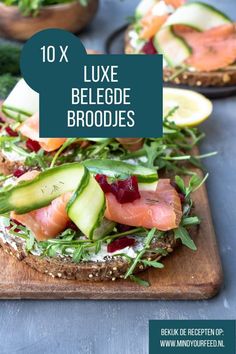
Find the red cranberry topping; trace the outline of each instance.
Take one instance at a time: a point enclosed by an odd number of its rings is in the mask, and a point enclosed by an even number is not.
[[[13,176],[18,178],[23,175],[26,171],[23,167],[20,167],[13,172]]]
[[[118,250],[120,250],[128,246],[133,246],[135,243],[135,239],[133,238],[125,237],[121,237],[123,238],[119,238],[113,241],[109,244],[107,246],[107,251],[110,253],[112,253]]]
[[[111,186],[107,181],[107,176],[106,176],[102,174],[97,174],[95,177],[96,181],[98,182],[104,193],[108,193],[111,192]]]
[[[8,126],[8,127],[5,128],[6,131],[9,136],[16,137],[18,136],[18,133],[16,131],[12,130],[12,128]]]
[[[95,178],[100,185],[104,193],[112,193],[116,198],[119,203],[128,203],[140,198],[140,195],[138,187],[138,182],[136,176],[132,176],[124,180],[118,180],[110,184],[108,183],[107,178],[106,176],[101,174],[97,174]]]
[[[157,54],[157,51],[153,44],[153,40],[152,39],[150,40],[146,43],[145,44],[142,49],[142,52],[146,54]]]
[[[39,143],[36,141],[29,139],[27,139],[26,143],[26,147],[33,152],[37,152],[39,151],[41,147]]]
[[[140,195],[138,187],[138,182],[136,176],[132,176],[125,180],[119,180],[111,184],[111,191],[115,196],[118,202],[122,204],[125,203],[133,202],[135,200],[140,198]]]

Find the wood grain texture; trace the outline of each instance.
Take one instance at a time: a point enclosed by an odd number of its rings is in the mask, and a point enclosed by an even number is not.
[[[203,185],[194,195],[195,210],[194,211],[202,220],[201,225],[194,238],[198,249],[195,253],[182,245],[168,257],[163,260],[165,267],[163,270],[155,269],[149,269],[142,274],[142,277],[150,282],[150,287],[142,287],[130,281],[119,280],[94,283],[90,281],[85,282],[73,281],[52,278],[46,275],[41,274],[22,263],[0,250],[0,298],[10,299],[15,298],[46,299],[70,299],[74,298],[81,299],[189,299],[193,300],[210,298],[217,294],[222,284],[222,269],[220,260],[205,187]]]

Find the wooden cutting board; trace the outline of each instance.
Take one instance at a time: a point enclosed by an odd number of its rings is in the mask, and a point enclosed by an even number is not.
[[[114,282],[101,282],[97,283],[72,281],[59,279],[54,279],[46,275],[41,274],[4,253],[0,248],[0,298],[5,299],[16,299],[20,298],[27,299],[136,299],[187,299],[192,300],[212,298],[219,290],[221,286],[223,277],[221,263],[219,256],[216,239],[213,227],[206,190],[203,185],[194,195],[195,209],[196,214],[203,220],[195,238],[198,249],[195,253],[183,246],[180,247],[162,261],[166,267],[160,270],[156,269],[148,270],[142,274],[142,277],[150,282],[151,286],[146,288],[129,281],[118,280]]]

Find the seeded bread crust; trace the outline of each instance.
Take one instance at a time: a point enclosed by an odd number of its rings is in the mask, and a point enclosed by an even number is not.
[[[45,257],[34,255],[25,251],[23,241],[19,238],[10,235],[7,232],[3,234],[1,231],[0,245],[6,253],[14,257],[20,261],[28,265],[39,272],[46,274],[52,277],[62,278],[71,280],[90,281],[104,281],[111,280],[113,281],[119,278],[123,278],[129,266],[128,261],[120,257],[110,257],[105,261],[94,262],[92,261],[76,263],[72,262],[71,257]],[[171,234],[153,244],[153,247],[165,249],[170,254],[178,246],[179,242],[175,240],[173,234]],[[146,254],[146,258],[159,260],[164,256],[160,255],[156,255]],[[149,268],[140,265],[135,269],[134,273],[139,273]]]
[[[163,78],[164,82],[171,83],[177,85],[183,85],[203,87],[220,87],[231,86],[236,85],[236,66],[232,67],[228,67],[223,70],[209,72],[189,71],[187,70],[178,74],[178,69],[174,68],[164,68],[163,71],[164,76]],[[126,54],[135,54],[135,51],[131,44],[130,40],[129,33],[133,26],[129,26],[126,31],[125,36],[125,45],[124,50]],[[173,77],[173,79],[170,78]]]

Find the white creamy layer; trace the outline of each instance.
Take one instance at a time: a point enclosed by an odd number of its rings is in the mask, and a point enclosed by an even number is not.
[[[130,257],[131,258],[135,258],[137,254],[137,252],[143,248],[143,243],[141,238],[140,237],[136,237],[136,244],[133,246],[128,246],[120,250],[114,251],[116,252],[111,253],[107,251],[107,245],[102,245],[101,249],[98,254],[92,253],[90,254],[86,260],[87,261],[100,262],[104,262],[108,259],[122,253]],[[17,245],[14,239],[15,236],[9,234],[6,229],[5,226],[4,219],[5,218],[0,216],[0,237],[4,243],[8,243],[9,244],[16,250],[17,250]],[[40,256],[41,254],[40,250],[36,249],[31,251],[32,254],[36,256]],[[25,243],[26,242],[22,239],[23,243]],[[63,256],[60,254],[58,254],[58,256]],[[20,235],[19,238],[20,240]]]

